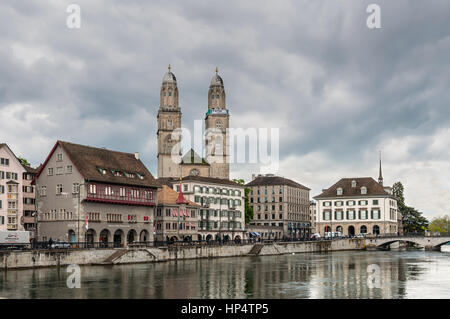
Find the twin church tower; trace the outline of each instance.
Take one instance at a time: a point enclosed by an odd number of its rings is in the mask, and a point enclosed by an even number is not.
[[[229,128],[229,113],[226,107],[226,96],[222,78],[218,74],[218,68],[211,81],[208,94],[208,109],[205,116],[205,158],[200,157],[192,148],[181,157],[181,134],[176,134],[177,129],[181,129],[181,109],[179,105],[179,95],[176,78],[169,65],[169,71],[164,75],[160,92],[160,105],[157,118],[158,124],[157,136],[158,142],[158,178],[178,178],[186,176],[199,176],[229,179],[229,157],[227,128]]]

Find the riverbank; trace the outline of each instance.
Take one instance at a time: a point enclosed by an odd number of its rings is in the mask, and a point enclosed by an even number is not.
[[[212,258],[278,255],[297,253],[310,253],[365,249],[365,239],[343,239],[341,240],[310,242],[297,242],[253,244],[222,246],[199,245],[195,246],[177,246],[154,248],[94,249],[76,250],[50,250],[22,251],[0,252],[0,270],[64,266],[73,264],[82,265],[106,265],[163,262],[167,261]]]

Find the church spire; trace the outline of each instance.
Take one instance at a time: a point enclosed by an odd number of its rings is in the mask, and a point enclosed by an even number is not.
[[[378,153],[380,153],[379,158],[379,175],[378,182],[382,187],[383,185],[382,169],[381,160],[381,151]]]

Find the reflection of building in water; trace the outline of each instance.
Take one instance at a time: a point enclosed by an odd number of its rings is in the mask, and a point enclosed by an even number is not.
[[[375,254],[364,254],[340,253],[338,254],[326,254],[323,262],[315,264],[315,274],[311,280],[312,298],[325,298],[329,299],[342,298],[398,298],[404,296],[404,287],[403,283],[405,280],[404,267],[404,262],[401,258],[395,259],[387,258],[384,260]],[[370,288],[368,282],[368,277],[375,278],[376,274],[372,271],[368,273],[369,265],[379,265],[380,284],[380,288]],[[371,282],[375,285],[374,281]]]

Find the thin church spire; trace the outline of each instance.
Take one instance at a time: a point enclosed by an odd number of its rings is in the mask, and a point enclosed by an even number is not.
[[[381,186],[383,186],[382,168],[381,159],[381,151],[379,151],[379,176],[378,181]]]

